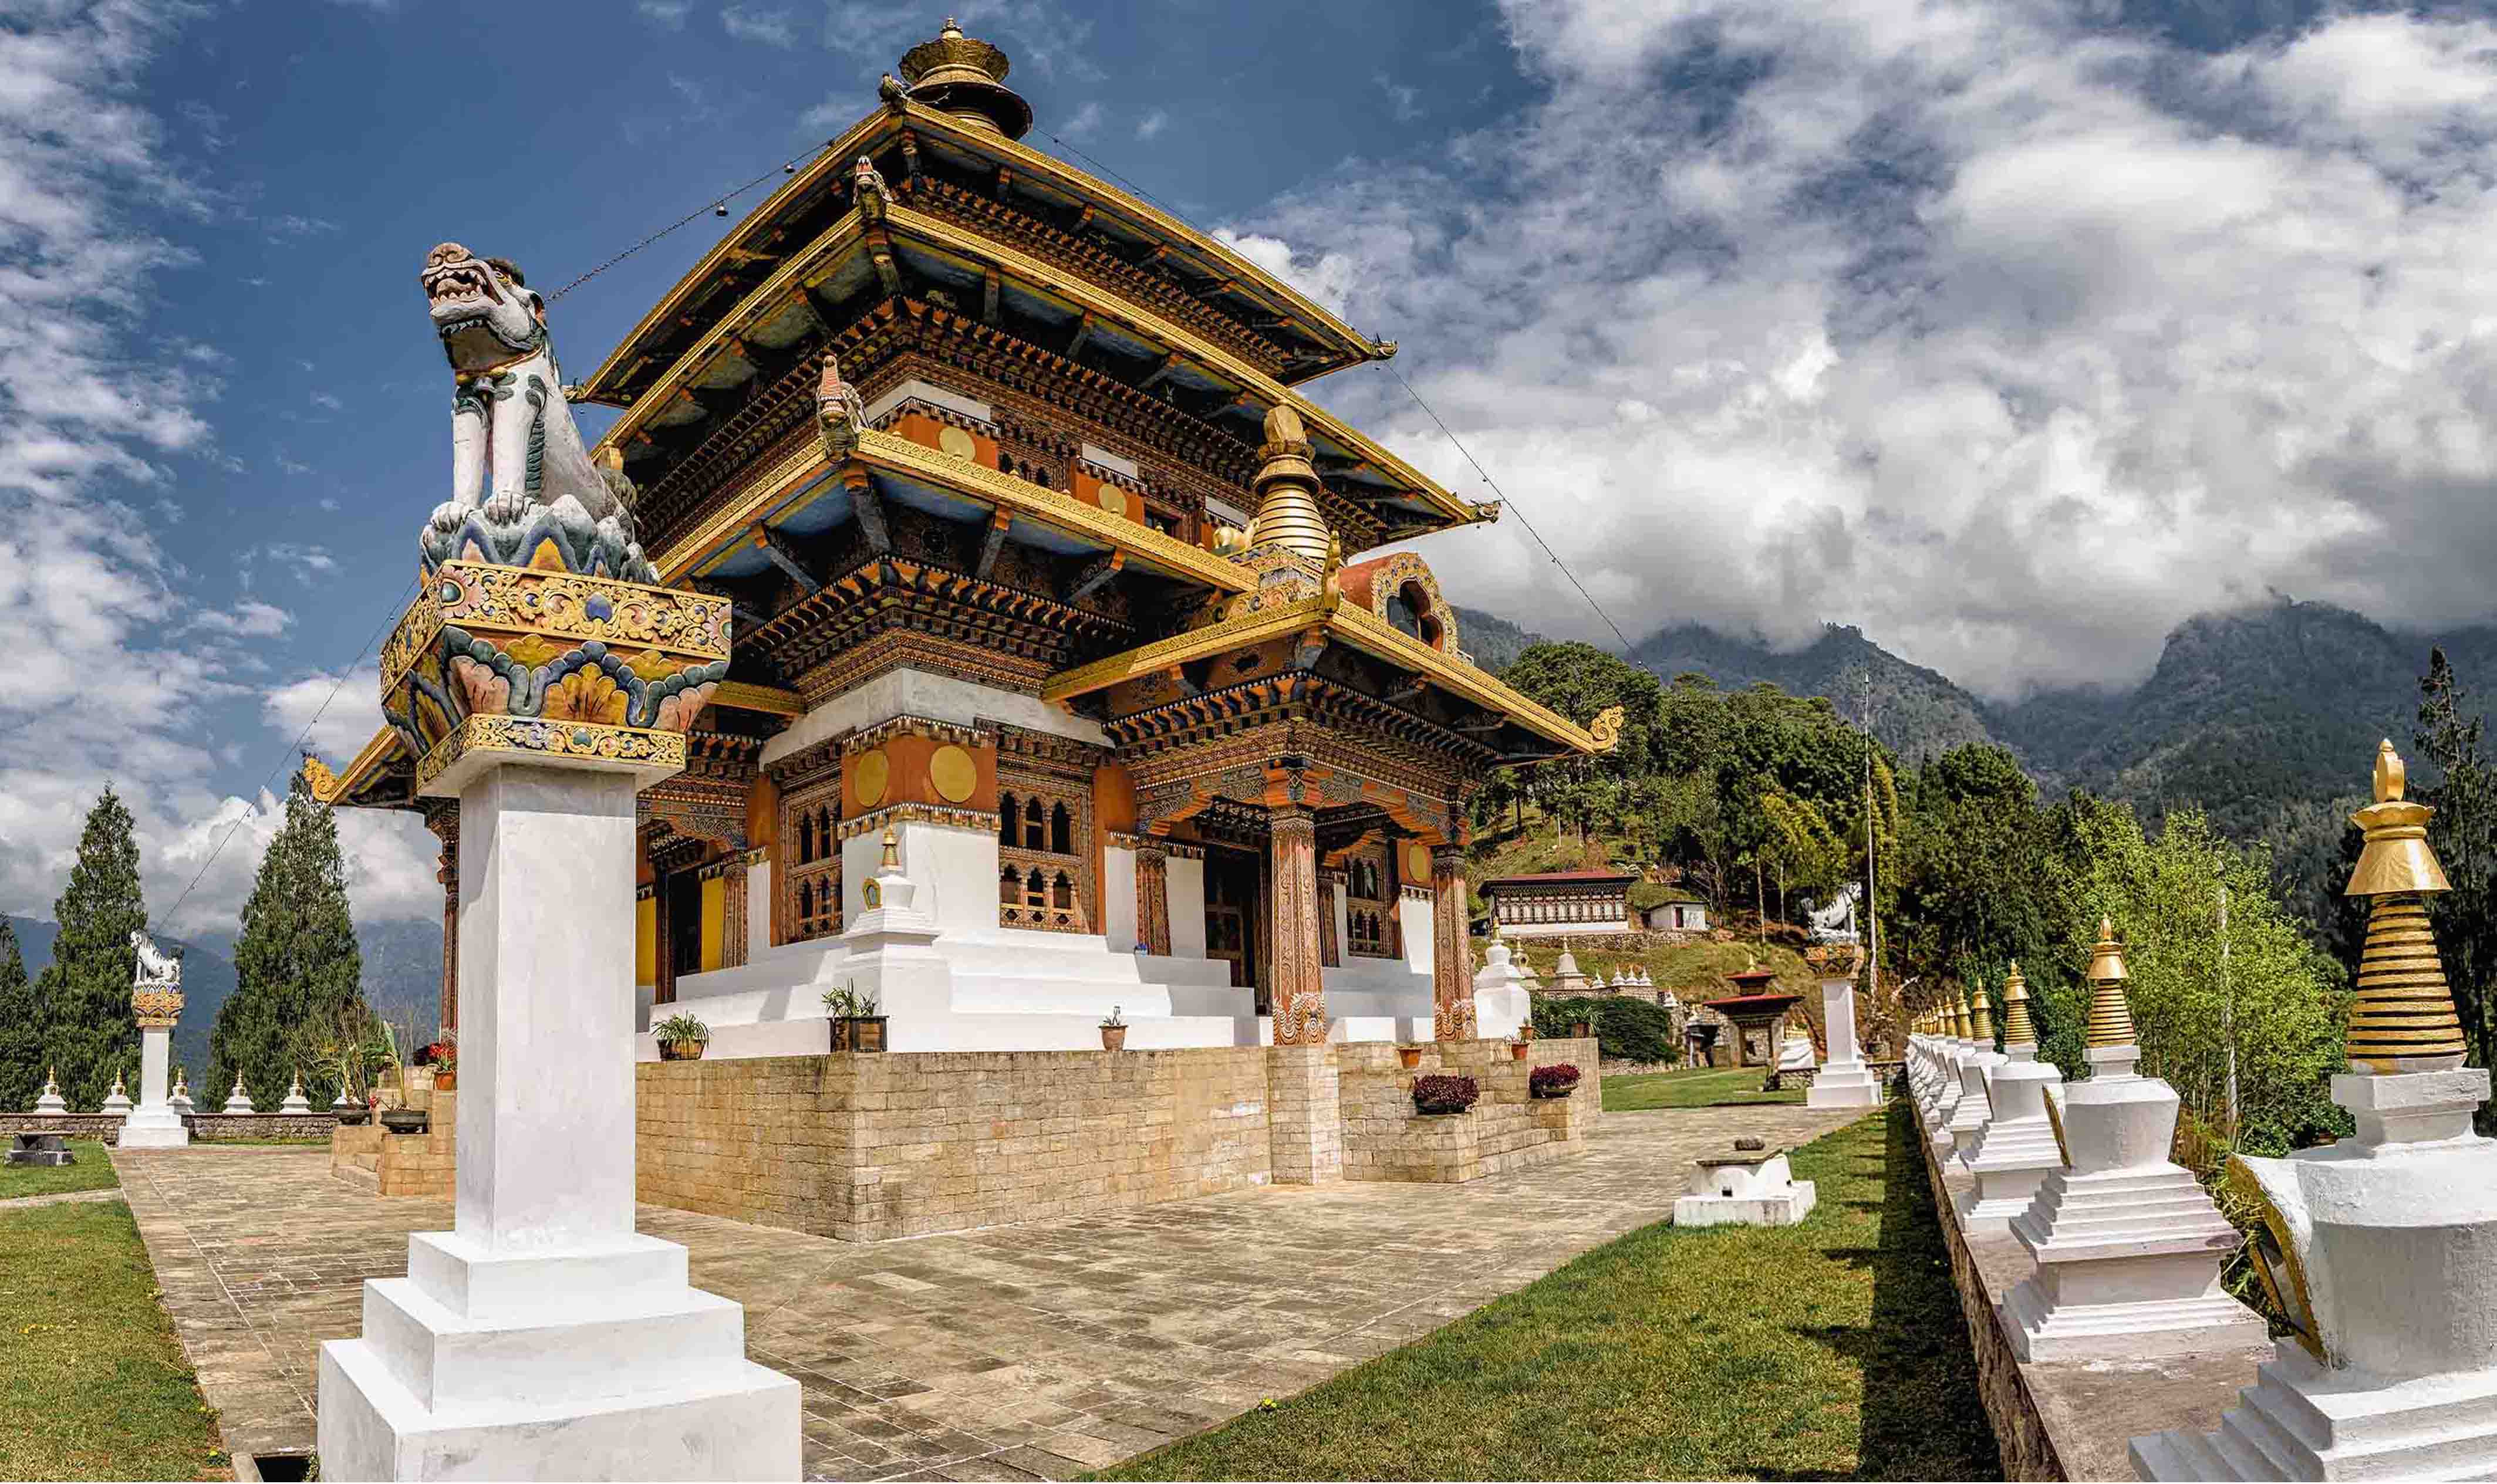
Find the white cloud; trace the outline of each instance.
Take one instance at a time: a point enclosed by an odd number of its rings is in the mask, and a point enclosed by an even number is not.
[[[1089,139],[1097,133],[1104,119],[1104,111],[1097,101],[1087,100],[1064,123],[1058,132],[1070,139],[1081,140]]]
[[[1414,85],[1397,82],[1383,73],[1375,75],[1374,81],[1387,99],[1393,118],[1399,122],[1411,122],[1422,116],[1423,111],[1419,104],[1420,90]]]
[[[1135,132],[1137,140],[1149,142],[1156,138],[1166,128],[1170,121],[1167,111],[1159,109],[1154,109],[1144,115],[1137,124]]]
[[[144,202],[152,214],[202,216],[202,193],[171,167],[140,80],[146,66],[194,8],[129,0],[12,5],[0,33],[0,630],[9,634],[10,684],[0,690],[0,909],[48,915],[72,863],[84,813],[110,780],[135,815],[148,902],[163,915],[205,858],[205,832],[254,811],[250,801],[221,797],[202,781],[231,758],[214,750],[206,727],[216,710],[257,698],[261,644],[289,620],[275,605],[192,590],[193,578],[163,545],[148,507],[174,491],[183,462],[219,456],[200,410],[217,364],[181,342],[140,332],[158,271],[190,256],[125,214],[123,203]],[[170,923],[179,933],[231,927],[258,856],[238,837]],[[386,856],[373,878],[394,881],[400,863]]]
[[[1224,234],[1235,248],[1405,349],[1399,365],[1631,633],[1689,618],[1800,642],[1821,618],[1852,620],[1910,656],[1993,694],[2143,674],[2175,620],[2279,589],[2418,625],[2483,617],[2497,537],[2497,323],[2484,289],[2497,266],[2497,29],[2480,20],[2353,15],[2210,56],[2102,25],[2097,11],[1997,0],[1687,0],[1669,5],[1511,2],[1508,36],[1549,101],[1455,142],[1434,168],[1403,171],[1362,163]],[[1464,600],[1591,638],[1603,633],[1521,532],[1453,532],[1423,548]],[[1468,495],[1491,493],[1391,379],[1356,376],[1317,388]]]
[[[356,754],[381,726],[377,664],[366,663],[350,672],[310,675],[269,691],[263,699],[263,715],[269,727],[293,743],[310,747],[336,766]]]
[[[325,392],[316,391],[309,395],[309,400],[314,405],[329,410],[340,410],[344,404],[335,395]]]
[[[724,6],[721,16],[723,28],[731,38],[781,47],[795,47],[798,39],[794,17],[785,11],[762,10],[736,4]]]
[[[681,28],[691,8],[690,0],[638,0],[637,9],[641,16],[665,29],[678,30]]]

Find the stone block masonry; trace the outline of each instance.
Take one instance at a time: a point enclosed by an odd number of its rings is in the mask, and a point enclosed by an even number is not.
[[[1600,1113],[1600,1068],[1595,1040],[1537,1040],[1528,1059],[1514,1059],[1505,1042],[1482,1040],[1425,1044],[1418,1067],[1403,1069],[1393,1046],[1372,1042],[1339,1047],[1344,1179],[1455,1184],[1530,1167],[1584,1152],[1588,1135]],[[1474,1077],[1481,1099],[1465,1114],[1425,1116],[1415,1113],[1410,1090],[1416,1077],[1438,1074]],[[1566,1098],[1533,1099],[1528,1084],[1533,1067],[1565,1062],[1579,1066],[1583,1076],[1576,1091]]]
[[[1502,1042],[1435,1044],[1425,1050],[1425,1070],[1443,1064],[1479,1077],[1485,1101],[1462,1120],[1413,1120],[1407,1075],[1388,1045],[1208,1048],[1118,1052],[1016,1052],[837,1055],[638,1064],[637,1198],[652,1204],[852,1241],[872,1241],[1140,1206],[1267,1184],[1328,1184],[1345,1179],[1469,1180],[1582,1150],[1601,1094],[1592,1072],[1570,1100],[1528,1101],[1529,1062],[1512,1062]],[[1593,1042],[1538,1042],[1534,1061],[1596,1064]],[[1393,1122],[1465,1125],[1420,1138],[1389,1130]]]
[[[428,1129],[424,1134],[393,1134],[380,1124],[378,1115],[366,1124],[337,1126],[332,1138],[332,1171],[334,1176],[378,1195],[450,1197],[456,1187],[457,1094],[449,1089],[430,1093]]]

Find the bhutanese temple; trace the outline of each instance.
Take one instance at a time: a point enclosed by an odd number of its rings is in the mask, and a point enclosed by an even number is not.
[[[1463,867],[1469,799],[1496,769],[1597,749],[1598,738],[1477,669],[1427,562],[1393,543],[1494,519],[1301,395],[1313,379],[1393,354],[1209,236],[1025,142],[1032,111],[1006,83],[1006,55],[949,24],[885,79],[880,103],[732,229],[567,396],[619,411],[588,455],[619,491],[658,584],[724,601],[732,654],[687,728],[684,768],[639,795],[641,1025],[683,1009],[712,1027],[711,1058],[822,1051],[827,990],[876,994],[894,1051],[1084,1048],[1115,1008],[1140,1048],[1507,1035],[1523,999],[1474,999]],[[421,743],[460,723],[470,695],[386,668],[388,727],[319,788],[348,804],[420,810],[442,841],[447,924],[458,901],[458,798],[424,786]],[[622,723],[636,691],[583,679],[545,691],[545,718]],[[454,1022],[455,951],[447,934],[443,1020]],[[526,676],[533,656],[507,645],[495,663]]]

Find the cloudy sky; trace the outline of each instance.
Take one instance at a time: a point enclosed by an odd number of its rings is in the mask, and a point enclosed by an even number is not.
[[[1838,618],[1989,695],[2137,679],[2183,616],[2290,591],[2417,626],[2486,617],[2494,375],[2487,288],[2497,271],[2497,30],[2481,11],[2324,11],[2297,0],[1379,0],[1363,4],[960,0],[965,24],[1009,47],[1046,148],[1108,169],[1405,348],[1396,363],[1631,634],[1691,618],[1795,642]],[[601,0],[567,6],[437,0],[0,0],[0,618],[13,683],[0,688],[0,910],[48,915],[88,801],[110,778],[142,819],[150,906],[180,931],[230,931],[300,733],[337,762],[374,726],[370,638],[405,601],[417,522],[443,492],[447,395],[414,274],[436,239],[513,256],[549,290],[737,184],[807,153],[872,105],[874,78],[940,16],[898,0]],[[1605,635],[1515,521],[1438,537],[1425,550],[1461,598],[1556,634]],[[706,214],[556,305],[557,352],[585,371],[727,224]],[[347,816],[362,913],[423,919],[437,910],[428,837],[406,817]],[[1369,367],[1313,390],[1464,492],[1490,492],[1387,371]]]

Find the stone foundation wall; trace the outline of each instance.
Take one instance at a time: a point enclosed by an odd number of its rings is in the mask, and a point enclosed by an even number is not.
[[[1505,1042],[1424,1043],[1419,1066],[1404,1069],[1393,1046],[1369,1043],[1337,1047],[1345,1180],[1462,1183],[1583,1152],[1590,1130],[1600,1114],[1601,1069],[1593,1038],[1534,1041],[1527,1060],[1513,1059]],[[1426,1116],[1415,1113],[1410,1090],[1417,1077],[1442,1074],[1474,1077],[1481,1090],[1480,1100],[1466,1114]],[[1568,1098],[1533,1099],[1528,1082],[1533,1067],[1565,1062],[1579,1066],[1583,1081]]]
[[[1153,1051],[883,1054],[639,1063],[637,1194],[641,1200],[851,1240],[876,1240],[1155,1202],[1230,1189],[1274,1179],[1265,1047]],[[1318,1092],[1303,1068],[1299,1106],[1309,1108]],[[1304,1166],[1324,1153],[1321,1142],[1302,1136]]]
[[[323,1139],[337,1126],[333,1115],[323,1112],[305,1115],[268,1113],[249,1115],[200,1113],[182,1116],[194,1142],[256,1139]],[[62,1115],[0,1114],[0,1139],[21,1132],[55,1133],[75,1139],[95,1139],[117,1146],[123,1117],[99,1113],[74,1113]]]
[[[332,1171],[334,1176],[378,1195],[449,1197],[456,1191],[457,1092],[452,1090],[427,1090],[428,1130],[422,1134],[393,1134],[375,1119],[363,1124],[336,1126],[332,1136]]]

